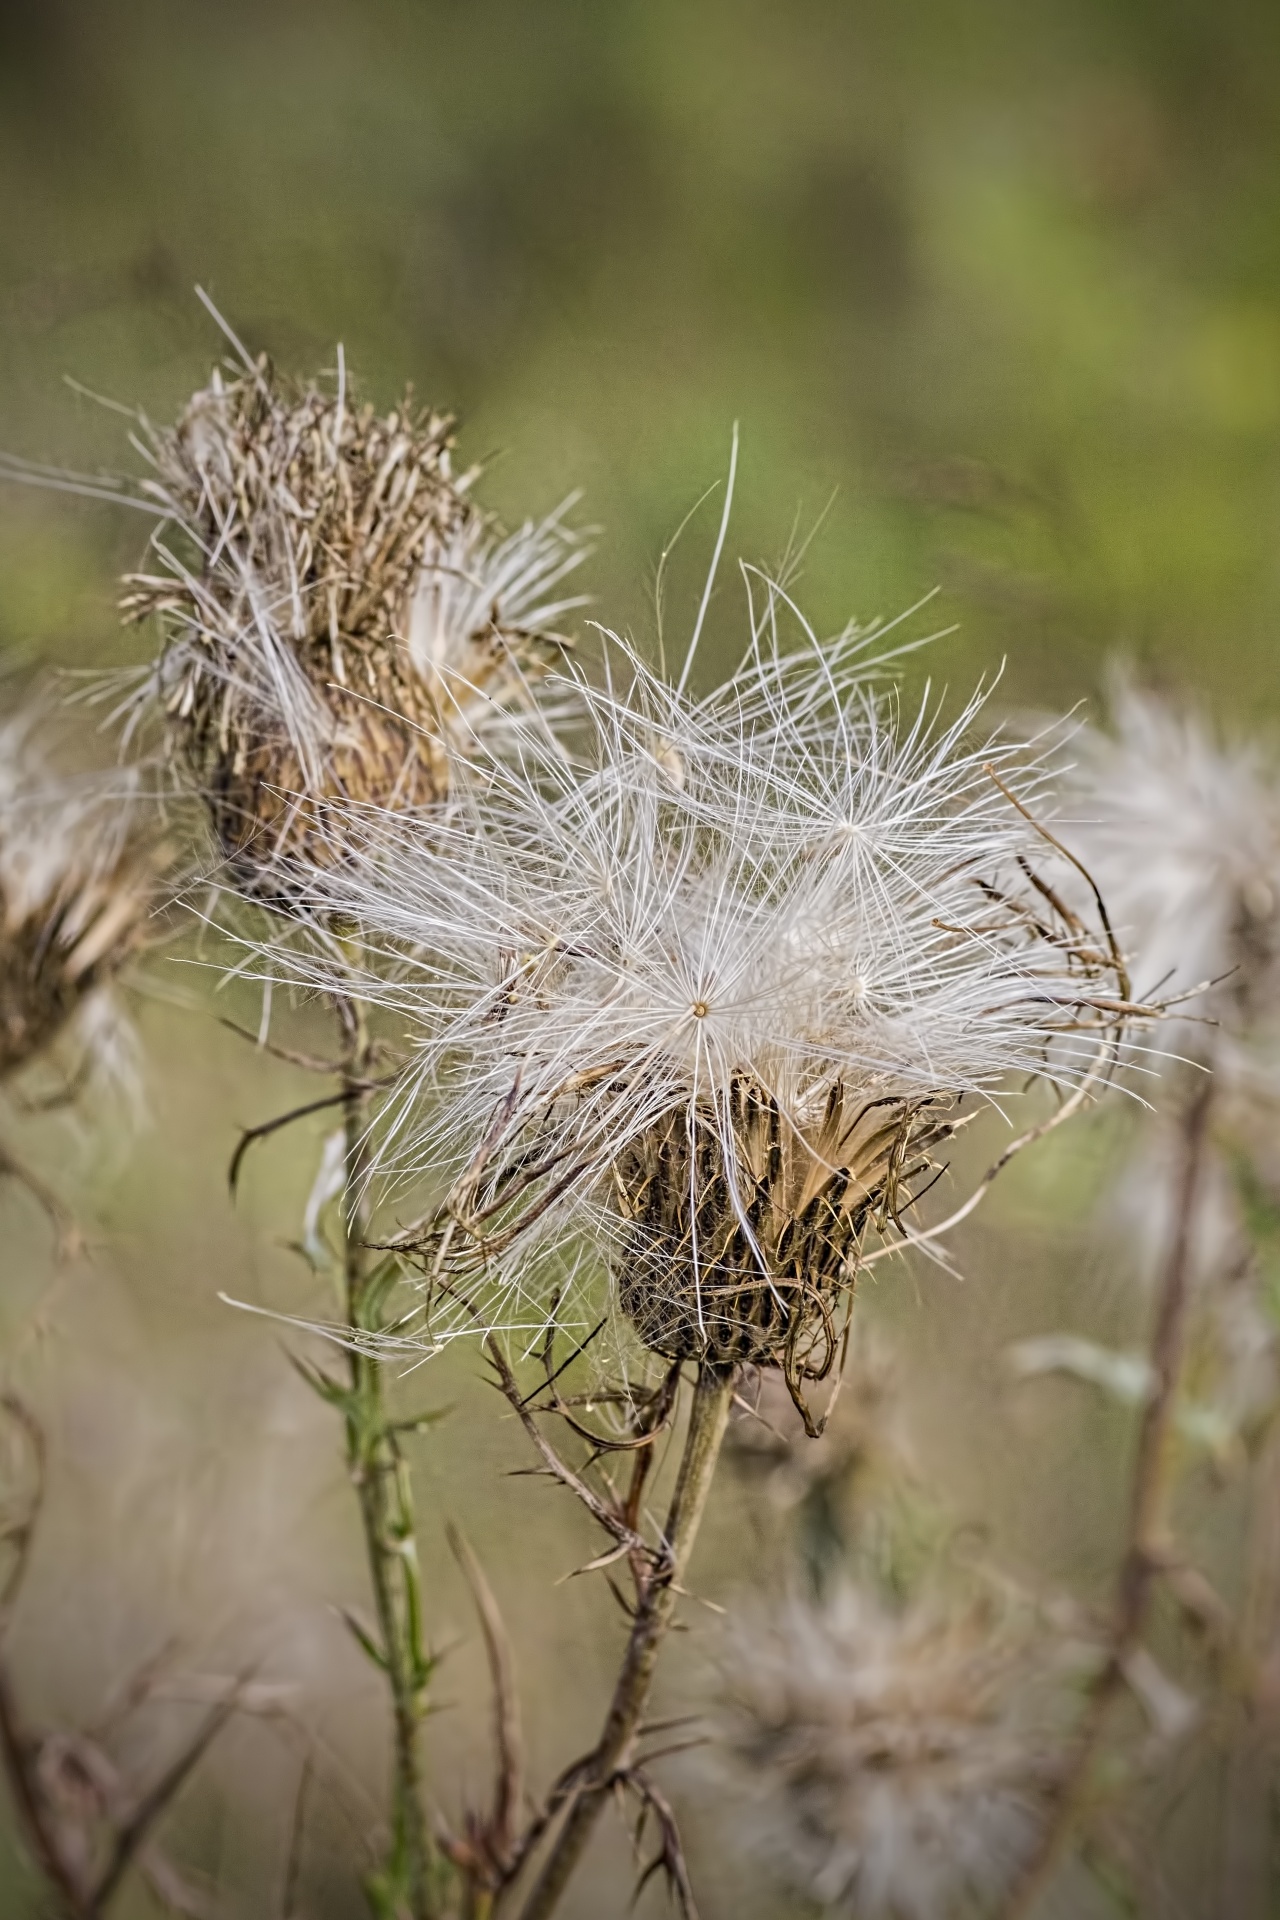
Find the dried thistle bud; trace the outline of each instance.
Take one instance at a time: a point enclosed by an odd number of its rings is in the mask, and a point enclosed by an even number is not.
[[[721,1759],[742,1835],[752,1853],[823,1910],[864,1920],[932,1920],[988,1912],[1008,1889],[1033,1850],[1061,1766],[1061,1703],[1046,1698],[1046,1665],[1024,1633],[978,1602],[950,1611],[924,1600],[893,1612],[864,1590],[846,1583],[821,1604],[793,1599],[777,1610],[741,1621],[733,1635],[723,1686]]]
[[[728,1103],[732,1161],[712,1116],[672,1111],[626,1147],[612,1166],[618,1211],[628,1224],[617,1261],[620,1304],[646,1346],[664,1356],[781,1367],[798,1375],[825,1374],[835,1357],[843,1306],[869,1224],[887,1222],[929,1164],[928,1150],[953,1132],[940,1100],[861,1093],[841,1075],[809,1092],[805,1110],[783,1112],[775,1091],[741,1075],[730,1083]]]
[[[138,820],[135,795],[116,779],[109,783],[56,777],[34,739],[43,711],[35,706],[0,723],[0,1080],[18,1071],[41,1053],[141,945],[152,906],[155,874],[154,856]]]
[[[204,796],[219,843],[245,888],[283,904],[308,866],[332,862],[341,848],[341,802],[410,809],[439,802],[451,791],[451,751],[494,720],[562,643],[553,622],[576,601],[555,597],[558,584],[585,552],[559,513],[506,537],[468,500],[469,479],[451,473],[452,421],[406,398],[390,415],[350,403],[341,379],[336,394],[285,386],[264,359],[229,379],[216,373],[169,431],[149,431],[155,476],[142,490],[165,516],[152,545],[159,570],[127,576],[122,609],[126,622],[159,616],[166,642],[144,696],[162,712],[171,754]]]

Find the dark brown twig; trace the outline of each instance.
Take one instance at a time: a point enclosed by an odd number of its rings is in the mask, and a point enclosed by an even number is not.
[[[301,1871],[306,1808],[311,1786],[313,1767],[312,1754],[308,1748],[303,1757],[291,1822],[289,1847],[283,1881],[281,1905],[281,1920],[292,1920]]]
[[[250,1044],[256,1050],[306,1071],[323,1075],[334,1075],[342,1072],[342,1062],[328,1060],[285,1047],[276,1042],[264,1039],[225,1016],[219,1016],[218,1023]]]
[[[496,1889],[511,1861],[517,1841],[517,1829],[523,1798],[523,1740],[511,1648],[502,1617],[478,1559],[457,1527],[451,1521],[446,1528],[449,1544],[466,1579],[481,1622],[493,1693],[496,1782],[492,1810],[483,1825],[483,1850],[494,1868],[493,1885]]]
[[[561,1458],[542,1432],[528,1407],[505,1355],[496,1339],[491,1339],[488,1344],[489,1355],[498,1377],[498,1383],[545,1463],[548,1471],[577,1497],[596,1521],[625,1551],[646,1555],[649,1550],[646,1542],[633,1526],[628,1524],[610,1502],[600,1496]]]
[[[617,1784],[635,1793],[641,1801],[641,1816],[636,1829],[635,1840],[637,1848],[642,1840],[645,1815],[651,1812],[658,1825],[660,1840],[659,1850],[641,1873],[634,1890],[632,1904],[636,1904],[649,1881],[661,1872],[684,1920],[698,1920],[698,1912],[674,1812],[668,1800],[640,1766],[636,1766],[617,1776]]]
[[[240,1690],[244,1683],[244,1677],[235,1683],[225,1699],[211,1710],[186,1746],[140,1799],[118,1829],[107,1864],[95,1887],[95,1904],[104,1908],[113,1896],[156,1822],[172,1801],[201,1758],[238,1707]]]
[[[200,1902],[151,1843],[151,1831],[238,1704],[242,1683],[236,1683],[205,1719],[190,1742],[143,1795],[126,1808],[117,1769],[97,1742],[101,1732],[148,1699],[164,1653],[151,1660],[127,1683],[94,1732],[46,1737],[25,1726],[0,1644],[0,1756],[26,1842],[38,1868],[73,1920],[100,1920],[131,1866],[136,1868],[169,1910],[195,1916]],[[27,1570],[44,1495],[45,1442],[39,1422],[16,1396],[5,1394],[0,1406],[25,1435],[35,1463],[35,1475],[20,1516],[5,1523],[2,1537],[16,1554],[0,1599],[0,1643]],[[90,1815],[70,1815],[58,1804],[52,1783],[69,1771],[87,1789]],[[95,1868],[102,1851],[93,1831],[102,1822],[109,1832],[106,1862]]]
[[[264,1123],[248,1128],[241,1128],[241,1138],[232,1156],[228,1169],[228,1184],[231,1194],[235,1194],[240,1170],[246,1154],[251,1146],[301,1119],[323,1110],[344,1104],[349,1096],[344,1089],[335,1093],[301,1105]]]
[[[558,1830],[522,1912],[522,1920],[550,1920],[580,1860],[611,1790],[634,1779],[635,1755],[660,1650],[669,1627],[708,1497],[734,1391],[736,1372],[704,1362],[699,1368],[682,1458],[663,1537],[656,1550],[643,1543],[630,1555],[637,1600],[628,1646],[597,1747],[573,1772]],[[665,1865],[676,1891],[681,1892],[682,1858],[670,1854],[665,1840],[658,1864]],[[618,1513],[609,1508],[608,1530],[617,1538],[631,1531]],[[644,1451],[636,1457],[636,1472],[651,1455]],[[663,1827],[675,1825],[668,1807]],[[657,1815],[660,1807],[649,1793],[649,1803]]]

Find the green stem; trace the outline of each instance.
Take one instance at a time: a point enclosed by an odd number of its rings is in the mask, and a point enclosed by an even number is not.
[[[373,1889],[378,1914],[406,1915],[408,1920],[433,1920],[439,1866],[424,1809],[419,1735],[433,1663],[424,1651],[420,1572],[416,1548],[410,1472],[387,1409],[383,1364],[357,1340],[349,1350],[350,1397],[346,1419],[347,1459],[362,1518],[378,1628],[380,1661],[391,1693],[393,1720],[393,1842],[386,1873]],[[370,1050],[364,1009],[347,1001],[340,1008],[346,1043],[343,1078],[345,1157],[343,1201],[343,1267],[347,1325],[357,1337],[380,1332],[381,1277],[368,1258],[367,1190]]]
[[[523,1909],[521,1920],[546,1920],[554,1912],[586,1848],[614,1781],[632,1766],[660,1650],[669,1626],[708,1498],[732,1402],[736,1372],[705,1364],[699,1370],[678,1478],[667,1520],[664,1557],[649,1575],[640,1594],[626,1653],[599,1743],[587,1763],[537,1881]]]

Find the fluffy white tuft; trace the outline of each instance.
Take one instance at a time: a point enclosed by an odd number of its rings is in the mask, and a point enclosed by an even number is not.
[[[1189,1016],[1219,1015],[1262,985],[1280,950],[1280,789],[1255,750],[1219,745],[1202,718],[1122,680],[1114,693],[1111,731],[1085,730],[1079,738],[1079,763],[1072,778],[1070,804],[1082,817],[1073,834],[1102,885],[1141,992],[1191,996],[1183,1003]]]
[[[368,811],[359,856],[344,818],[345,864],[313,878],[310,909],[357,922],[371,963],[358,989],[407,1023],[415,1059],[388,1112],[383,1163],[443,1194],[453,1252],[465,1248],[498,1284],[528,1287],[539,1247],[562,1251],[609,1221],[618,1161],[666,1121],[712,1132],[743,1222],[754,1177],[735,1113],[745,1084],[820,1161],[822,1118],[836,1094],[862,1115],[879,1105],[946,1110],[1006,1093],[1012,1075],[1075,1086],[1115,1052],[1126,1009],[1122,977],[1101,926],[1087,926],[1056,890],[1080,877],[1023,812],[1043,799],[1045,768],[1024,746],[974,735],[981,699],[948,725],[926,704],[905,721],[892,691],[875,690],[856,634],[785,657],[756,630],[744,668],[717,694],[699,702],[680,694],[611,637],[603,686],[572,677],[588,741],[572,764],[559,741],[530,734],[513,764],[477,761],[447,815],[429,824]],[[310,977],[333,983],[321,961]]]
[[[935,1920],[988,1912],[1014,1879],[1034,1847],[1058,1763],[1051,1730],[1037,1723],[1043,1679],[1016,1638],[1002,1634],[981,1607],[950,1614],[921,1601],[895,1612],[848,1583],[822,1603],[795,1600],[743,1620],[732,1635],[723,1693],[721,1754],[741,1839],[750,1855],[825,1911],[859,1920]]]

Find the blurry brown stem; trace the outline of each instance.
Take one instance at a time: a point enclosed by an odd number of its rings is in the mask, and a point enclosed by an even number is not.
[[[95,1906],[105,1907],[117,1890],[128,1868],[138,1855],[156,1821],[172,1801],[195,1766],[239,1705],[241,1683],[237,1683],[224,1699],[210,1711],[192,1739],[154,1785],[136,1804],[118,1828],[109,1859],[95,1890]]]
[[[71,1260],[83,1250],[83,1237],[73,1215],[53,1190],[28,1168],[0,1140],[0,1179],[7,1177],[25,1187],[45,1213],[55,1233],[58,1260]]]
[[[393,1840],[383,1907],[398,1912],[402,1900],[410,1920],[429,1920],[435,1909],[436,1858],[425,1813],[419,1735],[433,1663],[425,1654],[411,1484],[398,1433],[386,1410],[382,1362],[356,1338],[349,1348],[349,1391],[346,1416],[348,1466],[360,1506],[379,1633],[377,1656],[391,1690],[394,1731]],[[370,1042],[363,1007],[346,999],[337,1005],[345,1043],[341,1098],[344,1118],[343,1265],[347,1325],[357,1337],[379,1332],[380,1274],[369,1262],[367,1204]]]
[[[637,1603],[627,1649],[600,1740],[576,1773],[566,1797],[567,1811],[522,1913],[522,1920],[546,1920],[553,1914],[583,1854],[612,1787],[631,1773],[658,1656],[672,1617],[709,1494],[733,1396],[735,1372],[703,1362],[698,1372],[682,1459],[660,1552],[646,1568],[633,1553],[632,1562],[637,1581]]]
[[[295,1798],[280,1910],[281,1920],[293,1920],[297,1894],[301,1873],[307,1803],[312,1781],[313,1761],[309,1751],[304,1754]]]
[[[1266,1911],[1271,1862],[1270,1835],[1271,1768],[1267,1762],[1275,1737],[1274,1660],[1280,1626],[1280,1414],[1273,1410],[1251,1474],[1251,1506],[1245,1587],[1236,1647],[1238,1697],[1231,1702],[1226,1764],[1223,1783],[1223,1836],[1219,1913],[1224,1920]]]
[[[1203,1074],[1182,1113],[1182,1153],[1173,1232],[1161,1284],[1150,1353],[1153,1384],[1142,1418],[1134,1475],[1127,1544],[1117,1583],[1114,1619],[1106,1661],[1091,1690],[1073,1748],[1059,1784],[1055,1805],[1037,1850],[1005,1909],[1004,1920],[1028,1920],[1066,1853],[1088,1798],[1091,1771],[1112,1707],[1125,1682],[1125,1669],[1141,1638],[1153,1584],[1164,1562],[1163,1519],[1167,1491],[1171,1433],[1186,1334],[1192,1234],[1202,1176],[1213,1082]]]
[[[451,1523],[448,1528],[449,1543],[468,1583],[481,1623],[493,1691],[494,1711],[494,1735],[497,1759],[497,1786],[486,1837],[496,1862],[504,1868],[512,1856],[523,1797],[523,1740],[511,1649],[499,1608],[477,1558],[461,1532]]]
[[[89,1828],[67,1817],[49,1791],[43,1770],[50,1743],[24,1725],[2,1644],[26,1570],[43,1499],[45,1449],[42,1429],[30,1411],[13,1395],[3,1395],[0,1406],[23,1433],[35,1460],[34,1483],[21,1517],[6,1523],[2,1541],[14,1549],[14,1564],[0,1596],[0,1755],[22,1831],[36,1864],[70,1920],[101,1920],[132,1866],[136,1866],[158,1897],[176,1911],[192,1911],[176,1874],[149,1843],[152,1830],[225,1723],[241,1704],[243,1681],[234,1684],[201,1723],[194,1736],[149,1789],[136,1798],[125,1795],[96,1739],[116,1720],[147,1697],[158,1662],[148,1663],[124,1688],[119,1701],[95,1734],[76,1736],[76,1755],[98,1792],[109,1837],[106,1853],[90,1842]]]
[[[22,1730],[5,1666],[0,1661],[0,1752],[23,1834],[41,1872],[75,1920],[94,1920],[98,1905],[64,1856],[52,1822],[46,1818],[46,1810],[36,1789],[33,1764],[37,1756],[36,1743]]]

